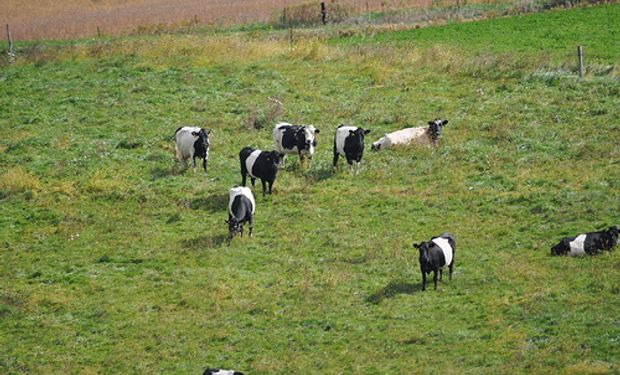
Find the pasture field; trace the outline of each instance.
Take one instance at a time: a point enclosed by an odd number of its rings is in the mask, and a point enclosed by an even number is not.
[[[581,259],[549,256],[549,250],[561,237],[620,224],[620,54],[618,32],[620,5],[606,5],[405,32],[339,39],[296,38],[291,45],[284,33],[266,32],[126,37],[20,47],[16,64],[0,66],[0,374],[53,373],[200,373],[207,366],[237,369],[248,374],[574,373],[620,373],[620,252]],[[240,182],[238,152],[246,144],[270,149],[272,125],[279,120],[315,124],[321,131],[313,164],[305,169],[290,156],[275,182],[273,195],[261,199],[258,184],[254,239],[237,238],[227,247],[227,189]],[[422,293],[417,253],[410,245],[446,231],[456,236],[455,276]],[[207,177],[180,169],[175,161],[172,135],[182,124],[201,124],[214,130]],[[423,124],[437,116],[449,119],[438,149],[410,148],[374,153],[368,144],[390,130]],[[360,176],[349,175],[341,161],[339,172],[331,173],[333,131],[343,121],[371,129]],[[558,22],[581,31],[585,51],[604,51],[591,56],[584,79],[577,79],[573,54],[577,40],[559,37]],[[532,43],[548,46],[540,52]]]

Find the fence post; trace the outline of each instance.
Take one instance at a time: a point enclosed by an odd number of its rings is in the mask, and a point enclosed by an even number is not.
[[[583,74],[583,59],[582,50],[582,46],[578,46],[578,73],[580,78],[582,78]]]
[[[322,22],[324,26],[326,23],[326,16],[327,14],[325,1],[322,1],[321,4],[321,10]]]
[[[101,34],[99,26],[97,26],[97,37],[100,38],[101,38]]]
[[[15,53],[14,55],[13,44],[9,24],[6,24],[6,31],[8,43],[8,51],[7,51],[9,63],[11,63],[14,61]]]

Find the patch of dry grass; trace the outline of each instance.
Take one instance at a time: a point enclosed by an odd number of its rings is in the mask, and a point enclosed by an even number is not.
[[[22,193],[35,194],[40,190],[41,186],[39,178],[21,167],[15,167],[9,169],[0,176],[0,194],[5,195],[10,195]]]

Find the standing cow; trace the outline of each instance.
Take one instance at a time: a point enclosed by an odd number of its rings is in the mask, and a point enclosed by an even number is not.
[[[280,153],[280,167],[283,166],[285,154],[299,154],[300,164],[306,156],[311,160],[313,156],[317,143],[315,135],[321,132],[312,125],[294,125],[287,123],[279,123],[275,125],[273,132],[274,140],[274,149]]]
[[[209,153],[209,136],[211,132],[211,129],[205,129],[197,127],[192,127],[186,126],[184,127],[180,127],[175,131],[176,153],[177,158],[181,163],[185,169],[187,166],[187,160],[191,158],[193,162],[193,171],[196,172],[196,157],[202,158],[203,162],[203,169],[206,176],[207,170],[207,161]]]
[[[594,232],[591,232],[573,237],[565,237],[556,245],[551,248],[551,255],[569,255],[573,256],[594,255],[604,250],[612,251],[616,245],[618,240],[618,230],[617,226],[611,226],[606,230]]]
[[[385,134],[385,136],[372,144],[371,149],[374,150],[390,149],[394,146],[403,145],[408,145],[413,143],[417,143],[437,146],[440,137],[442,133],[442,127],[447,125],[448,120],[436,119],[428,122],[428,127],[418,127],[402,129],[395,132]]]
[[[242,186],[246,186],[246,177],[249,175],[251,179],[252,186],[254,186],[256,178],[260,178],[262,185],[262,195],[265,196],[266,192],[266,183],[269,183],[269,194],[272,194],[272,186],[276,178],[278,167],[280,154],[276,151],[270,151],[270,152],[254,149],[250,147],[246,147],[241,150],[239,154],[242,180]]]
[[[333,169],[336,170],[336,166],[340,155],[346,158],[346,159],[350,169],[354,160],[356,163],[356,174],[359,174],[359,169],[364,149],[364,136],[370,132],[370,130],[354,126],[347,126],[341,123],[336,130],[334,142],[334,148]]]
[[[243,226],[247,221],[249,224],[249,234],[252,238],[253,224],[253,217],[256,205],[255,200],[250,188],[246,187],[234,187],[229,190],[229,203],[228,210],[229,214],[227,222],[229,227],[229,236],[228,241],[230,242],[237,232],[242,238],[243,234]]]
[[[412,245],[419,250],[419,260],[423,279],[422,290],[425,290],[426,282],[426,275],[432,271],[434,273],[433,278],[435,291],[437,288],[437,274],[439,270],[440,280],[442,280],[443,268],[447,266],[449,267],[449,277],[451,281],[453,269],[455,248],[455,242],[452,236],[448,233],[445,233],[439,236],[433,237],[430,241]]]

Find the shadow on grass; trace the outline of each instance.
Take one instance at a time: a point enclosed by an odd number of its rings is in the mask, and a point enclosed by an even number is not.
[[[223,212],[223,219],[224,221],[227,217],[229,198],[228,192],[223,193],[214,193],[210,195],[205,198],[196,198],[190,202],[189,206],[192,210],[196,210],[200,209],[209,211],[214,212]]]
[[[167,168],[157,167],[151,170],[151,179],[153,180],[175,176],[181,175],[187,170],[182,168],[178,165],[176,163],[173,167],[169,168]]]
[[[320,182],[328,179],[334,176],[333,169],[330,167],[321,166],[320,168],[311,169],[305,172],[304,174],[307,179],[312,182]]]
[[[227,235],[219,234],[217,235],[212,235],[202,236],[190,239],[180,241],[181,246],[185,249],[189,250],[198,251],[207,249],[220,247],[227,244]],[[222,224],[223,228],[225,225],[223,222]]]
[[[421,285],[402,282],[392,281],[385,287],[379,290],[366,298],[366,303],[377,304],[387,298],[392,298],[399,294],[412,294],[418,291],[421,291]]]

